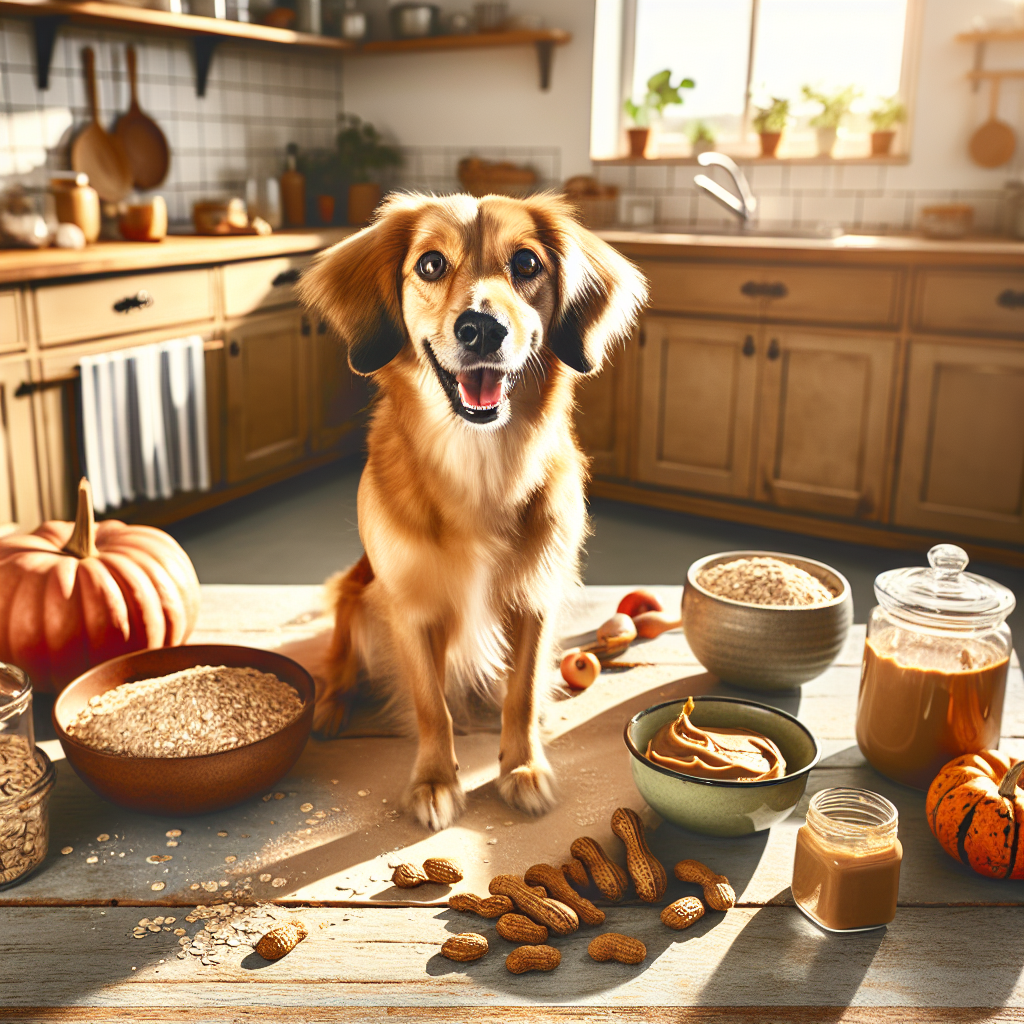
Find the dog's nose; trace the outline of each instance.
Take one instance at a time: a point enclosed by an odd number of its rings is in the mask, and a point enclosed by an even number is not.
[[[454,329],[456,337],[461,345],[469,351],[481,356],[485,356],[498,350],[508,333],[507,328],[489,314],[473,311],[466,311],[458,317]]]

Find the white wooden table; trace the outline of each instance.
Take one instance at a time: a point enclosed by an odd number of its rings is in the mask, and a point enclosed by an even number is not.
[[[469,805],[455,828],[428,835],[400,806],[414,751],[402,737],[368,736],[311,743],[273,796],[205,817],[166,819],[130,814],[94,796],[68,767],[55,740],[42,741],[59,767],[51,808],[51,852],[42,870],[22,885],[0,893],[0,1020],[166,1020],[229,1021],[245,1020],[378,1022],[382,1018],[465,1021],[505,1019],[511,1006],[523,1021],[626,1019],[661,1021],[1024,1021],[1024,883],[983,880],[947,857],[927,830],[923,794],[889,783],[864,764],[853,737],[863,626],[859,626],[831,671],[792,694],[750,696],[797,714],[819,738],[824,755],[794,816],[767,833],[731,840],[698,837],[650,816],[633,785],[621,729],[632,713],[659,701],[723,689],[698,666],[679,631],[630,649],[638,668],[606,673],[584,694],[554,704],[548,717],[549,754],[560,783],[560,804],[541,820],[512,811],[496,796],[497,733],[479,730],[456,738]],[[726,914],[710,912],[687,932],[672,932],[659,923],[658,910],[635,902],[607,907],[606,929],[638,936],[647,944],[648,958],[636,967],[593,963],[585,953],[593,928],[558,941],[563,964],[551,974],[510,975],[503,966],[509,946],[487,921],[446,909],[451,891],[486,893],[489,877],[538,862],[563,863],[572,839],[588,833],[621,857],[621,844],[610,834],[609,815],[622,804],[648,815],[652,850],[670,867],[680,858],[698,858],[731,878],[739,904]],[[887,928],[848,937],[817,930],[794,906],[789,886],[795,838],[810,794],[835,785],[861,786],[883,793],[899,807],[904,857],[897,919]],[[268,965],[246,949],[225,949],[218,966],[177,958],[178,938],[164,931],[135,940],[130,932],[140,917],[174,914],[180,921],[195,903],[219,898],[191,885],[215,882],[219,895],[241,884],[250,877],[257,897],[293,908],[310,924],[310,937],[285,959]],[[195,640],[280,648],[315,668],[329,621],[319,613],[317,587],[209,586]],[[464,883],[399,891],[389,883],[392,864],[434,855],[456,856],[467,870]],[[563,614],[563,636],[590,630],[610,614],[627,587],[591,587]],[[1024,756],[1024,684],[1015,659],[1004,717],[1002,748]],[[476,964],[454,964],[438,955],[446,936],[466,929],[487,934],[492,951]],[[667,607],[679,604],[679,588],[656,588]],[[666,901],[697,892],[672,880]],[[166,847],[170,829],[181,829],[177,847]],[[277,887],[258,881],[262,874],[287,881]],[[172,860],[151,865],[153,854],[171,854]]]

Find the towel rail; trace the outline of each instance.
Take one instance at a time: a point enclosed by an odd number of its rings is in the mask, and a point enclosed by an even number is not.
[[[40,381],[23,381],[14,392],[14,396],[19,398],[29,396],[42,391],[60,388],[77,383],[80,378],[80,368],[76,366],[70,374],[64,376],[51,378]],[[224,341],[220,339],[204,340],[204,351],[217,351],[224,349]]]

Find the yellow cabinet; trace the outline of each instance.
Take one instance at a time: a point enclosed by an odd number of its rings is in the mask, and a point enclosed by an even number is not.
[[[329,329],[325,321],[319,321],[312,336],[312,351],[310,387],[311,423],[310,438],[311,448],[317,452],[326,451],[342,444],[345,438],[362,424],[361,414],[369,402],[369,390],[366,380],[352,372],[347,363],[347,347],[342,339]]]
[[[894,338],[848,333],[766,328],[758,429],[758,451],[754,498],[783,507],[829,515],[878,520],[884,517],[887,454],[894,413],[897,343]]]
[[[758,366],[756,329],[719,323],[651,317],[645,321],[640,352],[637,422],[636,477],[641,482],[714,494],[748,497],[751,489],[751,465]]]
[[[634,414],[632,396],[634,386],[637,349],[637,338],[632,338],[625,347],[610,354],[598,374],[578,380],[576,387],[575,427],[578,441],[590,460],[590,471],[594,475],[624,478],[627,474],[630,442],[633,432],[632,418]]]
[[[0,535],[13,527],[25,530],[35,528],[43,518],[33,421],[32,400],[27,394],[18,394],[20,386],[29,380],[29,365],[25,359],[0,362]]]
[[[910,347],[905,417],[894,522],[947,535],[963,535],[1024,544],[1024,350],[1021,345],[913,339]]]
[[[297,461],[304,455],[308,438],[307,356],[310,331],[309,321],[297,309],[239,321],[225,332],[225,381],[227,416],[226,445],[226,476],[229,483],[236,483]]]

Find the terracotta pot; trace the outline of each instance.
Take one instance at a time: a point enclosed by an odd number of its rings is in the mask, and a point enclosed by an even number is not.
[[[837,128],[820,127],[816,129],[818,156],[832,156],[832,152],[837,139]]]
[[[760,132],[761,157],[775,157],[777,149],[781,139],[782,132]]]
[[[366,182],[349,185],[347,208],[347,222],[352,225],[360,225],[369,223],[373,213],[381,198],[381,190],[379,184],[372,182]]]
[[[317,196],[317,207],[320,219],[324,224],[328,225],[333,222],[335,210],[335,197],[331,195],[322,194]]]
[[[649,140],[650,132],[650,128],[632,128],[627,130],[629,145],[629,154],[631,157],[642,158],[646,155],[645,151]]]
[[[877,156],[890,155],[892,145],[896,132],[893,130],[877,131],[871,133],[871,156]]]

